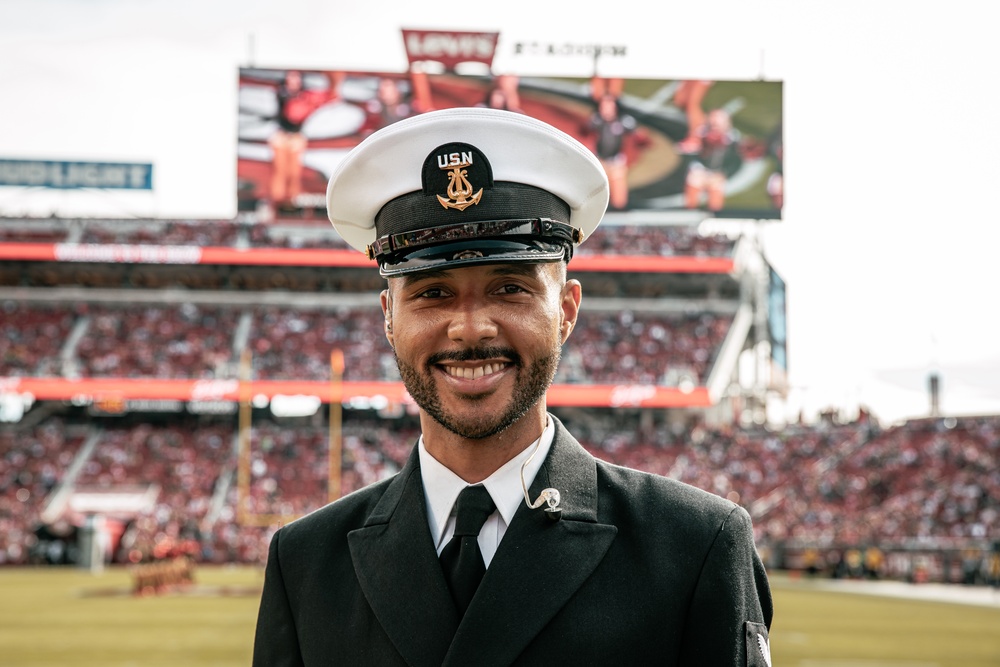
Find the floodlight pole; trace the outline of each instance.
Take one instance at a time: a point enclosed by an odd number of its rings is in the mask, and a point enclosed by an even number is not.
[[[344,370],[344,356],[341,349],[333,349],[330,356],[331,380],[329,414],[329,448],[328,501],[333,502],[341,497],[342,455],[342,378]]]
[[[252,362],[250,349],[244,349],[241,353],[239,391],[239,446],[237,492],[237,520],[240,525],[247,525],[248,517],[248,510],[247,505],[250,499],[250,483],[251,479],[250,452],[251,418],[250,373]]]

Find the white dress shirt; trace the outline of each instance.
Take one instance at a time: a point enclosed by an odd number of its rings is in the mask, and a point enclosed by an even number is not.
[[[548,419],[539,441],[535,441],[480,483],[485,486],[497,508],[489,517],[480,532],[478,540],[485,564],[488,567],[519,505],[525,501],[521,480],[521,467],[524,461],[531,456],[538,442],[537,452],[524,470],[524,482],[529,488],[549,452],[554,436],[554,424],[552,419]],[[439,555],[453,535],[455,526],[454,505],[460,492],[470,485],[428,453],[421,436],[418,445],[419,461],[432,540]]]

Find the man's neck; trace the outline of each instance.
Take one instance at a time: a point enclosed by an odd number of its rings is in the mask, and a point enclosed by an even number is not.
[[[448,430],[422,411],[420,416],[423,442],[427,452],[457,475],[470,484],[481,482],[539,438],[546,426],[545,404],[541,404],[502,432],[483,439],[472,439],[464,438]]]

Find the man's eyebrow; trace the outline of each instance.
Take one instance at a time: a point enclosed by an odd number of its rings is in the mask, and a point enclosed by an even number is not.
[[[538,263],[528,262],[502,263],[491,266],[490,275],[520,275],[532,277],[538,275]],[[407,274],[399,277],[404,287],[424,280],[449,278],[454,276],[455,272],[461,270],[461,266],[455,268],[429,269],[413,274]]]
[[[498,264],[489,272],[494,275],[505,275],[509,274],[522,275],[532,277],[538,275],[538,271],[539,263],[522,262],[520,263]]]
[[[452,272],[447,269],[428,269],[415,274],[408,274],[398,277],[403,286],[408,286],[421,281],[429,279],[447,278]]]

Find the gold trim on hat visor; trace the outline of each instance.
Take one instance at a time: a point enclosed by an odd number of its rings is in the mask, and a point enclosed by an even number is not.
[[[583,231],[568,224],[545,218],[534,219],[500,220],[461,223],[385,235],[366,247],[366,253],[369,259],[377,259],[402,251],[409,252],[422,247],[448,242],[511,236],[530,236],[544,238],[553,238],[578,244],[583,241],[584,235]]]

